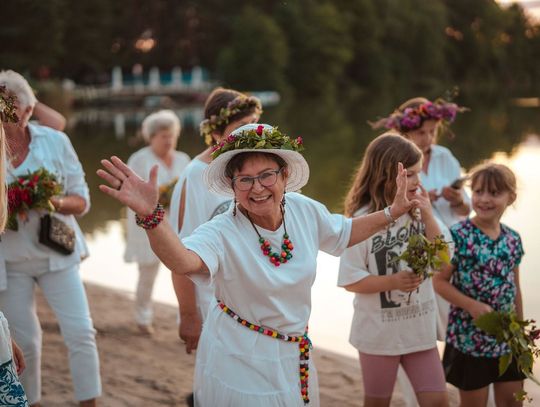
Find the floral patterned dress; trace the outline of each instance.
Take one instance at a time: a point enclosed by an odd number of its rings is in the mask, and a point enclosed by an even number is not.
[[[455,245],[454,256],[451,263],[455,266],[452,283],[462,293],[474,299],[490,305],[495,311],[509,311],[513,309],[515,300],[516,292],[514,269],[518,267],[524,253],[520,236],[517,232],[501,223],[501,232],[498,238],[493,241],[468,219],[453,226],[451,231]],[[474,357],[497,358],[510,351],[507,345],[497,343],[495,337],[487,335],[473,324],[472,317],[468,312],[454,305],[451,305],[446,339],[446,343],[451,345],[459,351]]]
[[[11,348],[11,339],[8,327],[8,324],[2,312],[0,312],[0,406],[28,407],[27,399],[23,388],[16,373],[12,359]]]

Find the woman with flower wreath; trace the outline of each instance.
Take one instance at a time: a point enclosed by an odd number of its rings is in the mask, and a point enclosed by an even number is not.
[[[171,201],[170,223],[181,239],[187,237],[199,226],[222,212],[226,211],[232,201],[229,197],[218,194],[208,190],[202,177],[212,158],[213,147],[234,130],[243,125],[257,122],[262,112],[261,102],[256,98],[247,96],[232,89],[216,88],[209,95],[205,104],[204,113],[205,118],[200,125],[200,133],[208,147],[193,159],[182,174],[174,189]],[[204,320],[211,300],[214,296],[213,287],[209,285],[205,286],[195,286],[193,282],[185,276],[173,274],[172,278],[179,305],[180,318],[179,333],[180,338],[185,341],[186,352],[191,353],[197,346]]]
[[[28,402],[23,388],[20,382],[19,377],[25,369],[25,363],[24,356],[21,349],[11,337],[8,322],[3,313],[0,310],[0,406],[28,407]],[[14,97],[6,94],[5,87],[0,87],[0,185],[5,185],[5,171],[6,158],[5,143],[5,136],[2,123],[7,121],[15,123],[18,121],[14,104]],[[7,192],[6,188],[0,188],[0,233],[4,232],[8,216],[7,197]]]
[[[68,349],[69,361],[76,397],[81,406],[94,406],[101,391],[98,356],[93,325],[84,288],[79,273],[80,259],[88,254],[83,235],[75,219],[75,215],[80,216],[86,213],[90,208],[89,193],[82,167],[68,137],[63,133],[44,126],[29,123],[36,101],[35,96],[27,81],[18,73],[11,71],[0,71],[0,85],[5,86],[8,93],[16,97],[15,107],[19,123],[3,123],[9,154],[7,165],[7,181],[11,184],[24,185],[35,180],[25,180],[29,174],[48,174],[45,181],[49,182],[54,177],[62,187],[64,194],[50,197],[50,210],[54,210],[54,217],[74,233],[75,239],[71,254],[63,254],[41,243],[39,237],[41,217],[45,211],[28,200],[24,218],[18,217],[18,230],[7,230],[2,236],[0,247],[0,307],[10,322],[13,334],[23,351],[27,366],[21,380],[31,406],[39,406],[41,397],[41,329],[36,313],[34,286],[39,285],[47,301],[57,317],[63,337]],[[13,208],[18,202],[10,202]]]
[[[448,227],[466,218],[470,212],[470,199],[464,190],[461,182],[453,183],[461,178],[461,166],[450,150],[437,144],[437,137],[442,130],[454,121],[457,114],[467,109],[441,99],[432,102],[422,97],[416,97],[406,101],[400,106],[391,115],[372,124],[374,128],[383,128],[396,130],[419,147],[423,154],[423,165],[421,175],[421,181],[429,193],[436,216]]]
[[[143,181],[117,157],[102,161],[103,168],[97,172],[110,186],[101,185],[100,190],[131,207],[138,215],[138,223],[145,228],[154,251],[173,273],[186,275],[199,284],[214,283],[216,297],[210,306],[198,347],[194,389],[196,406],[262,407],[319,405],[318,387],[315,370],[310,354],[311,344],[308,337],[307,328],[311,307],[311,288],[316,274],[316,260],[319,249],[338,256],[344,249],[358,243],[389,224],[418,204],[416,200],[411,201],[406,197],[407,183],[405,171],[399,164],[396,196],[391,206],[369,215],[350,219],[329,212],[322,204],[296,192],[308,182],[309,168],[301,153],[302,138],[291,139],[272,126],[249,124],[239,128],[216,146],[211,162],[205,170],[204,180],[210,190],[234,198],[234,203],[227,211],[199,227],[189,236],[180,241],[170,226],[163,220],[163,210],[157,203],[156,168],[152,169],[148,182]]]
[[[149,115],[143,120],[141,128],[143,139],[148,145],[133,153],[128,160],[128,165],[138,174],[144,177],[155,164],[160,168],[158,183],[161,191],[160,200],[166,207],[168,206],[167,197],[172,184],[182,173],[190,161],[189,155],[176,149],[181,130],[181,124],[177,115],[172,110],[160,110]],[[136,289],[135,304],[135,319],[139,330],[142,334],[151,335],[154,330],[152,326],[153,314],[151,298],[155,280],[159,270],[160,262],[151,249],[144,232],[134,224],[134,212],[128,209],[127,224],[127,238],[124,258],[126,262],[137,262],[139,275]]]

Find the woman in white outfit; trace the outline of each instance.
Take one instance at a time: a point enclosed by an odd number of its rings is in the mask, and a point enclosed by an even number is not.
[[[227,211],[196,229],[190,236],[180,241],[168,223],[162,222],[164,211],[157,203],[157,167],[151,170],[149,182],[145,182],[117,157],[101,161],[106,170],[98,170],[98,174],[111,186],[101,185],[101,190],[132,208],[138,215],[137,223],[145,228],[155,253],[173,273],[187,275],[199,284],[214,283],[216,297],[211,304],[198,347],[194,389],[196,406],[272,407],[319,406],[318,386],[307,334],[307,326],[311,309],[311,288],[316,274],[316,260],[319,249],[337,256],[347,247],[362,241],[419,203],[408,200],[405,194],[407,181],[403,166],[398,173],[398,192],[392,206],[366,216],[348,219],[341,215],[333,215],[320,203],[295,192],[308,183],[309,167],[300,153],[302,140],[289,138],[270,125],[249,124],[234,130],[214,151],[214,158],[205,171],[204,178],[210,190],[233,198],[234,203]]]
[[[55,209],[54,215],[74,230],[76,242],[74,251],[68,255],[62,254],[40,243],[38,237],[42,212],[30,209],[27,220],[19,221],[19,231],[8,230],[2,237],[0,245],[0,307],[10,322],[13,335],[23,350],[27,367],[21,379],[31,406],[38,406],[41,398],[41,347],[42,333],[36,313],[34,290],[38,284],[57,318],[68,352],[70,368],[76,397],[81,406],[95,406],[97,397],[101,394],[98,356],[93,325],[84,288],[79,273],[80,259],[88,254],[84,237],[74,217],[84,215],[90,208],[89,193],[82,167],[68,137],[64,133],[45,127],[28,123],[36,100],[31,88],[23,77],[12,71],[1,71],[0,76],[0,85],[5,85],[8,91],[17,97],[16,107],[19,123],[3,123],[11,159],[7,162],[7,183],[13,182],[18,177],[43,167],[55,175],[63,187],[64,195],[52,197],[51,202]]]
[[[142,135],[148,145],[131,155],[127,163],[140,177],[145,177],[153,166],[157,165],[160,169],[159,173],[158,184],[164,188],[180,176],[191,159],[186,153],[176,150],[177,144],[181,129],[181,125],[177,115],[172,110],[161,110],[146,117],[142,124]],[[153,333],[152,322],[153,315],[151,298],[155,280],[159,270],[160,262],[152,250],[145,233],[134,223],[135,215],[128,207],[127,240],[124,258],[126,262],[138,262],[139,277],[136,289],[135,316],[138,327],[142,333],[149,334]]]
[[[216,88],[207,98],[204,111],[204,119],[200,127],[200,132],[208,147],[201,153],[194,158],[186,168],[175,187],[171,201],[170,221],[171,225],[181,238],[189,236],[197,227],[211,219],[215,216],[226,211],[232,202],[231,198],[208,190],[203,180],[203,174],[212,159],[211,154],[215,145],[237,128],[243,125],[257,122],[262,111],[260,101],[254,97],[249,97],[232,89]],[[180,338],[185,341],[186,351],[188,353],[197,348],[203,322],[207,314],[209,305],[214,295],[213,287],[209,285],[205,286],[195,286],[193,282],[185,276],[173,274],[172,278],[179,305],[180,320],[179,333]]]

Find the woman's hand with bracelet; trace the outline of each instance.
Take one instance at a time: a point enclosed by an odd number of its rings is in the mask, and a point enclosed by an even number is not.
[[[106,181],[111,186],[103,185],[98,186],[100,190],[127,206],[142,218],[147,217],[153,213],[157,206],[159,193],[158,192],[157,180],[158,166],[156,165],[150,170],[149,181],[145,181],[134,172],[121,160],[114,155],[110,160],[105,159],[100,162],[104,168],[97,171],[97,175]]]

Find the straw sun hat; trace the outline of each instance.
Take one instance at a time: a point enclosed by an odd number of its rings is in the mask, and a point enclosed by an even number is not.
[[[209,189],[213,192],[230,197],[234,196],[231,181],[225,174],[226,167],[230,160],[238,154],[247,152],[266,153],[271,153],[280,157],[287,163],[288,177],[285,192],[299,191],[307,182],[309,178],[309,167],[306,161],[299,151],[303,149],[301,138],[292,139],[282,133],[278,129],[267,124],[248,124],[238,128],[214,148],[212,155],[213,159],[204,172],[204,180]]]

